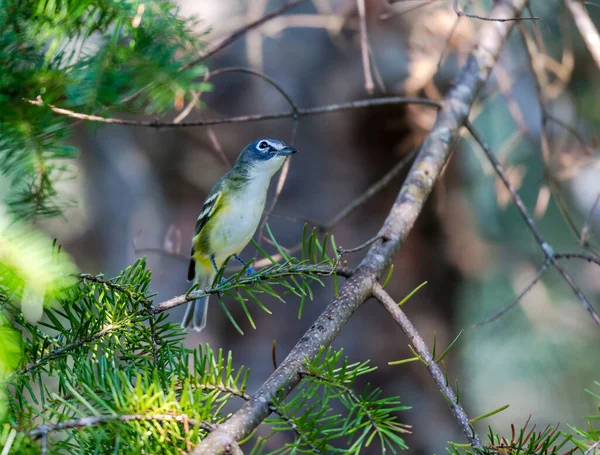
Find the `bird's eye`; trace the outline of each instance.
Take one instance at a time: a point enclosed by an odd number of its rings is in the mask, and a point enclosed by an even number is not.
[[[258,144],[259,149],[263,150],[267,149],[269,145],[266,141],[263,141],[259,143],[259,146]]]

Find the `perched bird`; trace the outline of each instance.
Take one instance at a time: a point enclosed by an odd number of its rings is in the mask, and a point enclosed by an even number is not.
[[[251,240],[259,224],[265,205],[267,193],[271,178],[281,167],[288,156],[297,151],[278,139],[264,138],[251,143],[244,148],[232,169],[217,182],[208,194],[196,223],[194,236],[192,242],[191,260],[189,265],[188,278],[198,284],[199,289],[210,287],[217,272],[227,257],[233,255],[236,260],[244,264],[238,255]],[[206,326],[208,300],[207,296],[194,300],[188,304],[182,323],[183,328],[200,331]],[[248,268],[249,274],[254,272]]]

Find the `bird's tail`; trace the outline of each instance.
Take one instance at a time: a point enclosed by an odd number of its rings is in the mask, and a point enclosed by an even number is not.
[[[205,296],[188,303],[184,317],[182,321],[181,327],[189,330],[200,331],[206,326],[208,305],[209,296]],[[198,284],[197,291],[208,287],[211,285],[215,275],[214,269],[209,259],[204,260],[195,260],[195,270],[194,283]]]

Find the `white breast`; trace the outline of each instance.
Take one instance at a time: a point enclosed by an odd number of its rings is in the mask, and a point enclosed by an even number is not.
[[[219,224],[213,229],[213,245],[219,250],[215,256],[216,260],[219,264],[232,254],[239,254],[251,240],[260,222],[265,205],[270,175],[251,178],[243,192],[233,199],[219,214]]]

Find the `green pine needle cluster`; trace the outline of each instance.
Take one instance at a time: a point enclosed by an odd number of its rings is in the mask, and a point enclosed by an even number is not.
[[[302,380],[294,395],[286,401],[275,401],[279,416],[266,420],[272,427],[273,433],[269,436],[260,440],[253,453],[258,453],[273,434],[282,431],[293,432],[295,437],[293,441],[270,453],[274,454],[301,453],[332,453],[359,454],[363,449],[370,448],[374,439],[383,453],[388,448],[392,453],[408,448],[400,435],[409,433],[410,426],[399,422],[397,413],[411,408],[401,405],[398,397],[384,397],[379,388],[372,389],[368,384],[360,394],[354,391],[354,384],[358,378],[375,370],[368,362],[350,363],[341,350],[323,349],[314,361],[306,364],[305,369],[301,372]]]
[[[21,217],[55,216],[74,201],[58,194],[57,182],[74,177],[72,162],[78,151],[68,142],[76,120],[49,111],[51,105],[87,114],[109,114],[112,110],[159,115],[191,99],[191,91],[211,89],[202,79],[207,70],[203,65],[191,65],[203,48],[197,20],[179,18],[175,3],[165,0],[142,3],[130,0],[77,1],[69,0],[6,0],[0,9],[0,158],[0,188],[11,211]]]
[[[582,428],[571,426],[570,427],[575,437],[572,442],[585,453],[589,455],[595,455],[594,452],[600,453],[600,382],[596,381],[593,385],[597,386],[592,390],[586,390],[586,393],[593,398],[597,413],[585,417],[588,423],[586,428]]]
[[[300,299],[298,318],[301,318],[306,298],[313,300],[313,292],[310,286],[315,283],[325,286],[322,278],[332,276],[335,294],[338,292],[337,278],[341,256],[337,249],[333,236],[326,235],[322,241],[317,238],[315,228],[309,233],[305,224],[302,236],[302,258],[294,257],[280,245],[267,224],[266,228],[272,244],[275,248],[279,257],[271,255],[257,243],[253,241],[254,248],[271,263],[250,276],[247,272],[253,261],[249,261],[242,269],[225,279],[224,273],[231,259],[227,259],[215,277],[211,289],[200,290],[194,285],[188,293],[189,297],[197,298],[209,294],[215,294],[221,307],[240,335],[244,334],[239,324],[228,309],[224,296],[240,304],[252,328],[257,329],[249,308],[248,302],[254,303],[267,314],[272,313],[262,301],[263,296],[269,296],[285,303],[284,295],[294,295]]]
[[[569,448],[569,443],[572,439],[572,436],[559,431],[558,427],[549,425],[540,431],[536,429],[536,425],[530,426],[528,420],[521,429],[516,429],[515,425],[511,425],[511,435],[510,439],[497,434],[489,427],[487,438],[488,442],[483,451],[486,455],[570,455],[577,449],[573,448]],[[481,453],[472,449],[468,444],[462,444],[450,443],[450,447],[447,450],[449,455],[481,455]]]
[[[183,343],[186,333],[177,325],[167,321],[168,312],[157,310],[154,294],[150,291],[151,273],[141,258],[114,279],[75,273],[76,282],[55,292],[56,304],[44,308],[44,318],[36,323],[28,321],[23,314],[14,289],[0,288],[0,310],[3,316],[0,337],[8,339],[18,352],[0,350],[15,362],[1,362],[6,369],[1,377],[3,412],[0,418],[0,445],[8,454],[31,453],[66,454],[135,454],[148,453],[177,454],[186,453],[229,415],[229,401],[234,400],[237,407],[250,398],[246,391],[249,370],[235,366],[231,355],[203,346],[194,349],[186,348]],[[338,351],[324,350],[315,362],[305,364],[297,393],[288,400],[280,400],[274,393],[272,409],[277,418],[265,422],[273,432],[293,432],[293,441],[275,449],[277,453],[295,452],[301,447],[324,452],[355,453],[375,444],[396,450],[406,447],[400,434],[408,432],[408,427],[398,422],[397,412],[408,408],[400,405],[398,397],[384,398],[381,391],[368,386],[356,393],[353,388],[355,381],[374,370],[367,363],[351,363]],[[247,277],[245,268],[222,281],[224,268],[220,271],[213,288],[201,291],[213,294],[233,294],[235,303],[242,304],[250,293],[255,294],[257,306],[263,307],[262,296],[290,293],[300,300],[312,296],[311,285],[326,276],[334,276],[340,260],[333,238],[319,242],[314,233],[305,232],[305,259],[293,258],[271,237],[281,257],[276,257],[261,250],[272,264]],[[274,449],[261,437],[252,450],[256,453]]]

